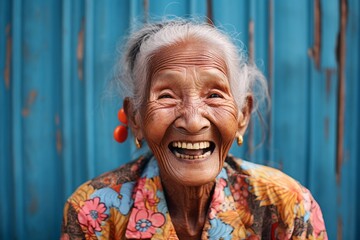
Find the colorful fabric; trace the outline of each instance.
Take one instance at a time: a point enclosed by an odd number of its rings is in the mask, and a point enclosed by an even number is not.
[[[208,213],[208,218],[203,228],[202,239],[327,239],[324,222],[320,208],[308,190],[287,175],[275,169],[250,163],[230,156],[226,160],[224,167],[217,177],[214,191]],[[62,231],[62,239],[178,239],[167,206],[161,182],[157,161],[152,155],[142,157],[120,168],[102,175],[80,186],[65,204]]]

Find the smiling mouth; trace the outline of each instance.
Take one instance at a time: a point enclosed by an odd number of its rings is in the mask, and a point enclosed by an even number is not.
[[[169,148],[174,155],[179,158],[184,159],[202,159],[206,157],[211,155],[215,148],[215,144],[212,142],[208,141],[196,142],[197,143],[186,142],[176,141],[169,144]]]

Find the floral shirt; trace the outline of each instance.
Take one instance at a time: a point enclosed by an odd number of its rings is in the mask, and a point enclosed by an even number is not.
[[[208,212],[208,216],[202,231],[202,239],[327,239],[326,232],[321,210],[309,191],[287,175],[275,169],[250,163],[230,156],[226,159],[223,169],[217,177],[214,191]],[[104,174],[80,186],[65,204],[61,239],[178,239],[167,206],[159,174],[159,169],[156,159],[149,154],[110,172]]]

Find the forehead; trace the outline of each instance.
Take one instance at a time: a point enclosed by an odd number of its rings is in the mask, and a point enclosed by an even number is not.
[[[149,64],[149,76],[150,78],[156,74],[161,71],[172,69],[181,68],[194,67],[200,67],[206,69],[216,69],[221,72],[227,76],[228,71],[224,59],[222,52],[213,44],[193,40],[185,42],[177,43],[171,45],[160,49],[151,57]]]

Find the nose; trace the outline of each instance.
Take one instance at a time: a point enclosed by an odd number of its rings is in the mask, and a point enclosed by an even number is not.
[[[179,129],[188,132],[186,133],[198,134],[202,133],[210,127],[210,122],[206,116],[204,109],[198,106],[186,106],[179,111],[180,115],[176,120],[175,123],[175,127]]]

